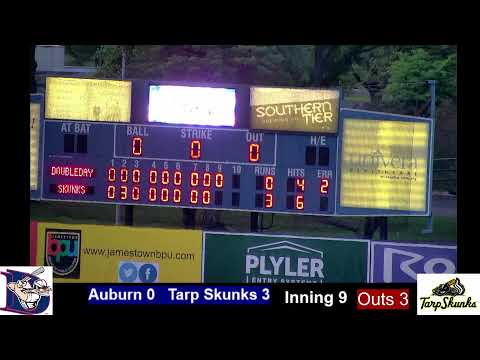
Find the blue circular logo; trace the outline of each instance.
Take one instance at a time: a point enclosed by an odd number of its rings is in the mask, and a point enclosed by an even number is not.
[[[135,282],[135,281],[137,277],[137,269],[135,265],[127,262],[122,264],[119,269],[119,276],[121,281],[124,282]]]
[[[145,264],[140,267],[139,272],[139,277],[142,282],[151,283],[151,282],[155,282],[157,278],[157,271],[155,267],[151,264]]]

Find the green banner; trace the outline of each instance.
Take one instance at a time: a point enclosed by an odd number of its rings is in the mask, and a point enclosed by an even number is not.
[[[220,233],[204,232],[204,250],[203,281],[207,283],[212,282],[269,283],[313,283],[336,282],[367,282],[369,266],[369,240],[334,239],[269,235]]]

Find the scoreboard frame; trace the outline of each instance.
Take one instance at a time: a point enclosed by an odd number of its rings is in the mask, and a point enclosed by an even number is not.
[[[38,93],[30,94],[30,103],[37,104],[41,105],[40,106],[39,131],[38,157],[37,172],[37,189],[35,190],[30,189],[30,198],[33,200],[42,200],[43,180],[43,175],[44,143],[44,117],[45,113],[44,94]],[[29,126],[29,135],[30,133],[30,124]]]
[[[369,216],[373,217],[378,216],[386,217],[401,216],[423,216],[421,217],[431,216],[431,202],[432,198],[431,193],[432,174],[433,132],[432,126],[434,122],[432,118],[421,117],[397,114],[347,108],[343,108],[340,115],[337,149],[339,155],[337,158],[337,171],[336,176],[337,188],[335,203],[340,212],[337,216]],[[339,184],[341,177],[341,162],[343,158],[343,139],[342,137],[344,125],[344,121],[346,117],[358,120],[379,120],[392,121],[415,122],[428,123],[428,144],[426,162],[427,160],[426,193],[426,202],[425,211],[392,210],[388,209],[356,208],[350,207],[342,207],[340,203],[341,189]]]
[[[119,205],[154,206],[197,209],[202,210],[223,210],[319,216],[360,216],[364,217],[377,216],[431,216],[431,209],[432,158],[433,132],[432,126],[434,123],[432,118],[412,116],[347,108],[343,108],[343,93],[341,88],[316,88],[277,86],[263,86],[269,88],[315,90],[336,90],[339,95],[337,134],[327,133],[317,133],[298,131],[263,130],[250,128],[250,85],[221,83],[189,82],[147,80],[137,79],[124,79],[131,82],[131,113],[130,122],[122,123],[107,121],[100,122],[68,119],[44,119],[44,103],[41,104],[42,117],[41,148],[39,163],[39,189],[35,193],[31,191],[31,199],[38,200]],[[275,145],[277,145],[277,134],[286,134],[311,136],[318,135],[325,135],[336,136],[336,163],[331,165],[335,170],[334,193],[331,198],[333,202],[333,212],[327,213],[316,213],[287,211],[274,211],[266,209],[246,209],[242,208],[190,206],[186,205],[154,204],[125,201],[95,201],[75,199],[52,199],[43,197],[43,162],[45,158],[44,150],[45,122],[77,122],[99,124],[109,124],[125,126],[129,125],[140,126],[211,129],[216,130],[245,131],[275,134]],[[343,155],[343,131],[345,118],[372,120],[384,120],[428,123],[428,137],[425,211],[396,210],[364,208],[342,207],[340,203],[341,189],[341,163]],[[185,86],[235,89],[236,98],[235,111],[236,118],[234,126],[214,126],[183,124],[171,124],[159,122],[149,122],[148,116],[149,87],[158,85]],[[202,163],[219,163],[214,161],[203,160],[169,159],[163,159],[163,161],[187,161]],[[241,163],[229,162],[222,162],[226,164],[243,165]],[[94,79],[98,80],[118,80],[116,79]],[[271,166],[277,167],[276,161]],[[249,163],[245,163],[244,165],[256,165]],[[41,94],[43,101],[46,97]],[[256,164],[267,166],[269,164]],[[154,160],[162,161],[156,158]]]

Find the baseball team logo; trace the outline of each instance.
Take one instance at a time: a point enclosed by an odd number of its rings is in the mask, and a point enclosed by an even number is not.
[[[455,275],[447,274],[418,274],[417,289],[417,315],[480,315],[480,274],[460,274],[456,273]]]
[[[52,266],[54,277],[73,278],[80,279],[80,260],[81,238],[81,230],[46,229],[46,239],[45,260],[47,266]]]
[[[52,278],[52,267],[2,267],[0,270],[0,315],[11,315],[15,314],[32,315],[51,315],[53,311]]]

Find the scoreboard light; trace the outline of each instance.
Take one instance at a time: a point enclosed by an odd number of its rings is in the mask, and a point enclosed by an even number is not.
[[[370,120],[345,118],[343,132],[343,153],[341,161],[340,196],[340,203],[341,207],[417,211],[426,211],[428,145],[429,141],[429,124],[422,122],[413,122],[386,120]]]
[[[160,122],[170,124],[204,125],[213,126],[226,126],[233,127],[235,124],[235,110],[236,100],[235,89],[185,86],[157,85],[150,85],[149,92],[148,122]]]
[[[45,117],[51,119],[79,120],[92,121],[125,122],[130,122],[131,110],[131,81],[72,78],[52,77],[47,77],[46,82],[45,111]]]
[[[251,118],[251,129],[257,129],[283,131],[291,131],[325,133],[336,133],[338,128],[339,108],[339,90],[334,90],[279,88],[257,87],[252,87],[250,94]]]
[[[30,103],[30,190],[37,190],[38,188],[39,155],[40,119],[41,114],[40,103]]]

